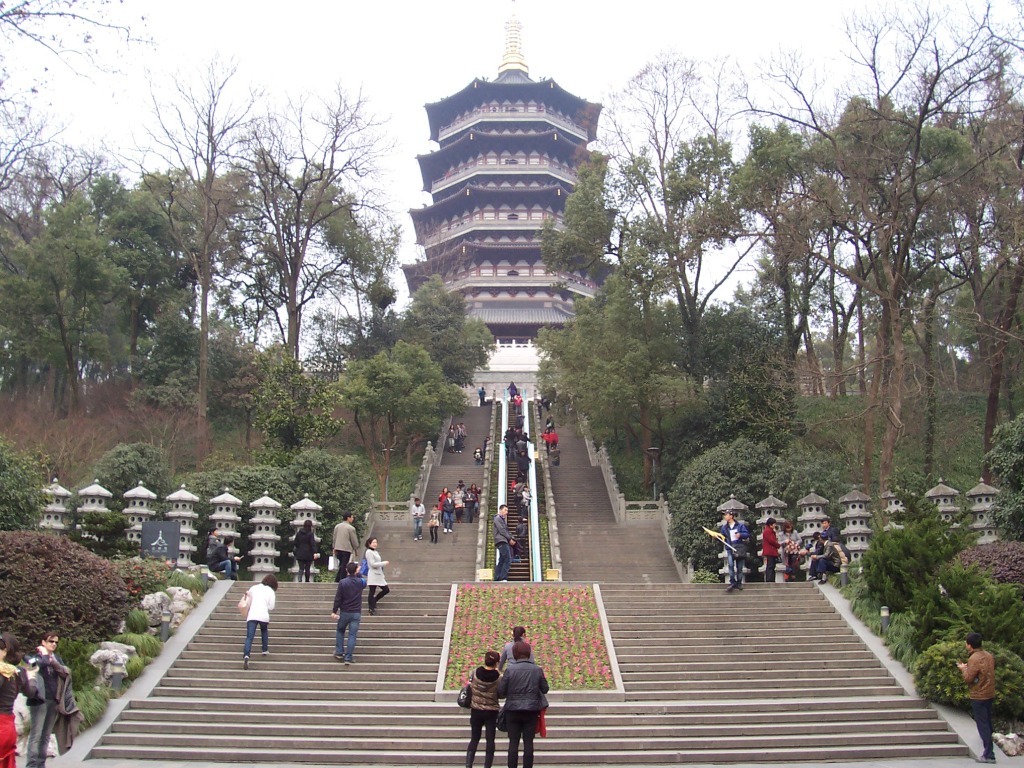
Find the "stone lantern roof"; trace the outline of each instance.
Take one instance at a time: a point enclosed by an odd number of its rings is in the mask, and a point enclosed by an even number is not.
[[[66,499],[71,497],[72,493],[67,489],[60,485],[56,477],[54,479],[50,486],[44,489],[45,493],[59,499]]]
[[[749,507],[736,499],[734,495],[730,495],[730,499],[717,507],[717,511],[724,514],[726,511],[730,511],[734,513],[748,511]]]
[[[759,510],[780,510],[785,509],[787,505],[784,502],[773,495],[770,495],[759,502],[754,507]]]
[[[797,503],[798,506],[812,506],[810,505],[826,506],[830,504],[829,500],[817,494],[813,490],[808,495],[801,499]]]
[[[157,495],[143,486],[142,482],[139,481],[138,485],[134,488],[124,493],[124,499],[143,499],[152,501],[157,499]]]
[[[858,489],[854,489],[840,498],[837,503],[843,504],[857,502],[862,502],[866,503],[871,501],[871,497]]]
[[[109,491],[100,485],[98,479],[93,482],[93,484],[79,490],[79,496],[90,496],[106,498],[112,498],[113,494]]]
[[[999,489],[987,484],[983,480],[979,480],[979,484],[967,492],[966,495],[971,498],[981,496],[994,496],[999,494]]]
[[[934,487],[925,493],[925,497],[931,499],[946,496],[950,496],[955,497],[960,495],[959,491],[943,483],[941,477],[939,483]]]
[[[192,504],[197,503],[200,501],[199,497],[187,491],[183,483],[178,490],[167,496],[165,500],[171,502],[191,503]]]
[[[242,500],[234,496],[226,488],[224,493],[210,500],[210,503],[215,505],[236,506],[242,506]]]
[[[308,494],[305,494],[303,499],[290,506],[290,509],[294,511],[301,511],[320,512],[323,508],[309,498]]]
[[[278,509],[282,508],[282,504],[272,498],[268,495],[264,495],[264,496],[254,501],[249,504],[250,508],[269,509]]]

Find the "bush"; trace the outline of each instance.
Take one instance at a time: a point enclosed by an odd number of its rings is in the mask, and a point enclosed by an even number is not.
[[[132,681],[138,678],[142,673],[150,660],[150,657],[134,656],[129,658],[126,667],[126,675],[128,680]]]
[[[970,710],[969,689],[955,663],[967,660],[968,655],[963,640],[950,640],[933,645],[921,653],[913,671],[918,694],[930,701],[948,704],[964,710]],[[1009,719],[1019,719],[1024,717],[1024,661],[1016,654],[998,643],[986,643],[985,648],[995,657],[996,695],[992,709],[997,716]]]
[[[951,529],[935,513],[917,514],[913,508],[913,502],[908,502],[909,513],[903,528],[877,532],[872,539],[871,546],[862,558],[862,570],[868,587],[875,598],[895,612],[907,610],[913,601],[914,592],[923,586],[934,582],[934,573],[968,545],[970,533],[962,529]]]
[[[115,635],[112,639],[113,641],[134,647],[139,656],[154,658],[160,654],[162,644],[159,638],[151,634],[126,632],[121,634]]]
[[[181,587],[189,590],[196,596],[202,595],[207,590],[202,579],[192,574],[176,570],[172,570],[167,579],[167,587]]]
[[[993,519],[1004,537],[1016,540],[1024,540],[1024,416],[1019,416],[1012,421],[998,426],[993,435],[993,447],[986,457],[986,463],[998,477],[997,483],[1001,489],[998,499],[998,504],[992,514]]]
[[[134,609],[129,612],[125,622],[126,626],[126,632],[137,634],[143,634],[147,633],[149,627],[148,622],[148,616],[146,612],[140,609]]]
[[[94,476],[102,486],[114,494],[114,498],[110,504],[110,508],[120,512],[124,507],[123,494],[141,483],[161,499],[169,493],[171,484],[171,475],[166,454],[159,447],[146,443],[122,444],[107,451],[94,467]]]
[[[138,546],[126,539],[126,532],[129,526],[128,520],[120,511],[89,511],[77,518],[78,530],[71,534],[72,540],[94,553],[104,558],[129,557],[138,551]]]
[[[20,637],[40,637],[44,631],[57,630],[63,638],[91,641],[104,640],[117,631],[130,606],[130,597],[123,581],[112,564],[62,536],[39,532],[20,531],[16,532],[0,532],[0,574],[3,578],[3,588],[0,592],[0,626]]]
[[[57,650],[58,654],[71,671],[73,689],[76,693],[81,690],[91,689],[95,685],[99,670],[89,662],[90,657],[98,650],[98,644],[66,637],[62,635]]]
[[[751,507],[750,520],[757,517],[752,505],[768,495],[769,477],[774,465],[775,459],[766,447],[742,438],[706,452],[689,464],[680,474],[669,496],[669,504],[673,514],[671,540],[679,560],[685,563],[692,558],[694,568],[715,571],[718,566],[719,543],[703,532],[702,527],[716,528],[722,520],[716,508],[733,494],[742,502]]]
[[[933,583],[920,587],[914,596],[913,611],[917,618],[916,644],[919,650],[945,639],[965,637],[969,631],[978,631],[986,638],[998,638],[1000,642],[1018,655],[1024,654],[1024,622],[1020,622],[1021,604],[1020,586],[1013,584],[998,584],[976,568],[965,568],[957,561],[939,568]]]
[[[718,584],[722,582],[721,576],[717,573],[703,569],[699,569],[694,571],[691,577],[690,583],[697,584]]]
[[[91,688],[80,690],[75,689],[75,700],[84,718],[81,727],[81,731],[93,725],[103,716],[109,700],[114,692],[108,687],[104,686],[97,688]]]
[[[0,438],[0,530],[16,530],[34,527],[40,519],[40,512],[45,502],[41,487],[42,476],[39,467],[26,456],[17,452],[11,444]]]
[[[960,562],[966,566],[975,565],[992,577],[995,581],[1002,583],[1014,583],[1024,585],[1024,542],[1012,542],[997,542],[973,546],[965,550],[958,555]]]
[[[113,561],[114,566],[126,585],[130,595],[134,598],[140,598],[145,595],[164,590],[171,571],[164,561],[149,558],[141,558],[132,558]]]

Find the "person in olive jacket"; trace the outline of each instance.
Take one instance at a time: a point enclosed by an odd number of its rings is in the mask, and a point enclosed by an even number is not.
[[[547,707],[546,694],[549,688],[543,669],[531,660],[531,647],[526,641],[515,642],[512,653],[515,663],[508,666],[499,682],[498,697],[505,700],[505,713],[509,743],[508,768],[517,768],[520,738],[523,743],[523,767],[529,768],[533,767],[534,740],[540,712]]]

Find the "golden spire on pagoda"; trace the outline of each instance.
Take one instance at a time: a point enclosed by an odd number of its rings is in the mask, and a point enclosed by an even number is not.
[[[514,1],[510,20],[505,23],[506,37],[506,47],[502,62],[498,70],[499,75],[505,71],[518,70],[528,75],[529,69],[522,52],[521,24],[515,16]]]

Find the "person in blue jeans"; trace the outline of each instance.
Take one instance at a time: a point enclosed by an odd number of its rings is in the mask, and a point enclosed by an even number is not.
[[[957,666],[968,686],[973,715],[982,744],[982,753],[975,760],[980,763],[996,763],[993,743],[992,706],[996,691],[995,686],[995,667],[994,658],[990,652],[983,650],[983,638],[979,632],[971,632],[966,637],[966,647],[969,654],[968,662],[959,662]]]
[[[362,592],[367,583],[358,573],[358,563],[351,562],[346,565],[346,577],[339,582],[333,606],[331,617],[337,621],[336,636],[335,659],[343,660],[346,665],[354,663],[353,655],[356,645],[361,618]],[[348,632],[347,645],[345,641],[346,628]]]
[[[510,546],[511,538],[507,521],[508,506],[503,504],[499,508],[493,522],[493,536],[496,549],[496,559],[493,579],[495,582],[507,580],[511,564],[511,551]]]
[[[209,570],[213,572],[223,572],[226,579],[237,580],[239,557],[232,557],[229,553],[229,548],[233,543],[234,539],[230,537],[221,538],[221,533],[218,529],[214,529],[209,538],[206,557]]]
[[[251,650],[257,627],[261,631],[262,656],[269,655],[268,632],[270,613],[275,607],[278,584],[277,578],[272,574],[267,574],[260,583],[250,587],[247,593],[249,600],[249,608],[247,614],[247,632],[244,646],[243,663],[243,668],[248,670]]]
[[[742,522],[736,520],[732,510],[726,509],[723,513],[723,521],[720,531],[728,545],[726,549],[728,562],[728,569],[730,584],[726,591],[743,590],[743,583],[746,551],[749,545],[750,533],[746,525]]]

